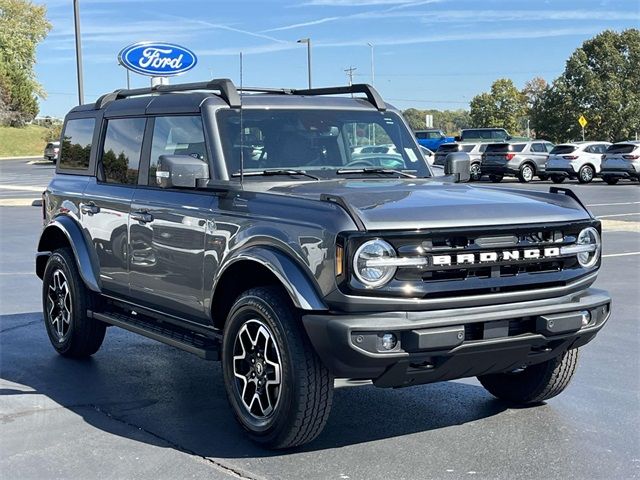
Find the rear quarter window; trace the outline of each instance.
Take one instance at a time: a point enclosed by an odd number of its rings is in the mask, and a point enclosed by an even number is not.
[[[78,171],[88,170],[90,162],[90,157],[95,126],[96,118],[84,118],[82,119],[72,119],[67,121],[62,137],[59,165],[60,170],[74,170]]]

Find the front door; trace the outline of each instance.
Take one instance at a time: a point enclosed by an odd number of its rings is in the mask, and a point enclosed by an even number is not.
[[[96,251],[100,270],[99,275],[104,293],[127,297],[129,293],[128,254],[128,219],[130,208],[137,182],[146,119],[142,118],[107,119],[105,139],[102,148],[98,153],[97,174],[88,185],[84,193],[83,202],[80,209],[81,223],[90,237]]]
[[[143,179],[134,196],[131,209],[130,232],[130,256],[129,261],[131,294],[135,301],[145,306],[195,321],[205,322],[203,277],[205,240],[206,232],[214,228],[212,208],[215,198],[210,192],[185,189],[163,189],[157,186],[155,172],[160,154],[188,154],[207,162],[201,117],[192,115],[159,117],[154,118],[150,158],[147,179]]]

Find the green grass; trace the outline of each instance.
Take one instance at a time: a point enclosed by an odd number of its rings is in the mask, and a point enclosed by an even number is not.
[[[34,125],[29,125],[23,128],[4,127],[0,126],[0,157],[17,156],[30,156],[43,155],[44,148],[46,144],[43,138],[48,128]]]

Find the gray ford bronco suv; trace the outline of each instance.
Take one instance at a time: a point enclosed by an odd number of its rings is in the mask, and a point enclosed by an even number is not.
[[[122,328],[221,363],[227,395],[236,417],[252,439],[270,448],[285,448],[308,443],[320,433],[330,412],[334,382],[371,381],[376,387],[402,387],[473,376],[494,396],[516,404],[535,404],[559,394],[567,385],[576,367],[578,349],[592,339],[611,315],[608,293],[591,288],[601,263],[600,224],[569,190],[553,187],[549,193],[467,185],[470,164],[466,153],[453,153],[446,159],[445,176],[434,177],[403,117],[368,85],[304,90],[237,89],[229,79],[115,92],[73,109],[65,118],[56,174],[43,195],[44,228],[37,247],[36,270],[43,283],[42,297],[46,329],[54,349],[66,357],[85,357],[97,352],[110,325]],[[364,145],[386,145],[379,153],[365,153]]]

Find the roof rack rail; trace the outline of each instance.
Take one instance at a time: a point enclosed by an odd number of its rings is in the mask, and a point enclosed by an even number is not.
[[[292,90],[291,94],[300,95],[326,95],[343,94],[364,93],[367,97],[368,101],[379,111],[386,111],[386,105],[379,93],[371,85],[365,84],[354,84],[349,86],[331,87],[306,89]]]
[[[103,107],[109,102],[120,99],[135,96],[146,95],[154,93],[164,93],[201,90],[218,90],[222,98],[228,103],[231,108],[239,108],[241,105],[240,97],[236,88],[231,80],[222,78],[203,82],[199,82],[170,85],[159,85],[144,88],[115,90],[114,92],[102,96],[96,101],[95,108],[99,109]]]

